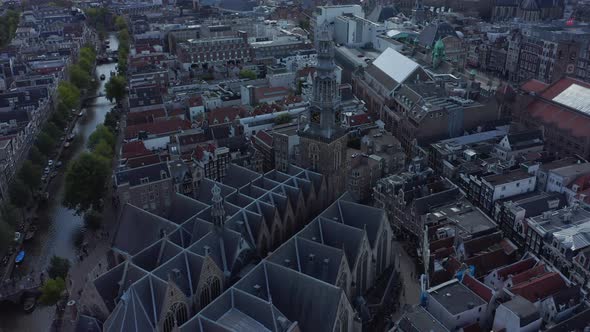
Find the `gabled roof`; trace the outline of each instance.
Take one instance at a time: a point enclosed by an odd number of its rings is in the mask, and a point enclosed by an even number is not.
[[[420,67],[419,64],[391,48],[387,48],[380,56],[375,59],[370,67],[373,66],[381,71],[397,84],[403,84],[408,77],[416,70]]]
[[[524,282],[515,286],[510,289],[511,293],[517,294],[532,302],[536,302],[545,298],[567,287],[566,283],[559,274],[560,273],[553,272],[542,275],[538,278]]]

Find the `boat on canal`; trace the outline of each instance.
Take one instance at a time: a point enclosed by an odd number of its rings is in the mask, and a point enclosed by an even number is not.
[[[103,82],[106,78],[107,77],[103,74],[100,75],[100,80],[103,80]]]

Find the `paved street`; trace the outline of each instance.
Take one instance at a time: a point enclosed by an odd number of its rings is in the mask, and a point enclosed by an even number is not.
[[[395,241],[393,249],[396,256],[396,268],[401,274],[403,287],[400,298],[400,308],[402,308],[406,305],[414,305],[419,303],[420,290],[420,286],[414,260],[406,251],[403,247],[402,243]],[[401,315],[402,310],[398,310],[394,315],[392,319],[397,320]]]

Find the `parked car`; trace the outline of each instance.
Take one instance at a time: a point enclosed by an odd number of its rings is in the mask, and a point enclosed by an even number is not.
[[[54,161],[50,159],[49,161],[48,159],[48,166],[51,167],[54,163]]]
[[[57,161],[56,166],[58,168],[62,166],[62,162],[61,161]]]
[[[22,234],[19,232],[15,232],[14,237],[14,242],[19,242],[21,238]]]

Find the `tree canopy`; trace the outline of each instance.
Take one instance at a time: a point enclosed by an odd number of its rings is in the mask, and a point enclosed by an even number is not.
[[[58,87],[58,97],[59,101],[65,105],[69,109],[73,109],[77,107],[79,103],[80,95],[80,91],[76,86],[69,82],[65,81],[61,81]]]
[[[33,163],[37,165],[42,166],[46,164],[47,158],[44,154],[40,152],[36,145],[34,145],[30,148],[29,153],[29,160]]]
[[[255,77],[257,77],[255,72],[251,70],[247,69],[242,69],[239,73],[239,77],[242,78],[250,79],[252,80],[257,78]]]
[[[108,144],[106,140],[103,139],[99,141],[99,143],[94,146],[93,152],[103,158],[111,160],[113,157],[113,148]]]
[[[125,77],[120,75],[115,75],[117,76],[112,76],[105,86],[106,94],[107,99],[112,102],[114,99],[118,102],[122,101],[125,95],[126,91],[126,86],[127,82]]]
[[[99,31],[105,31],[109,25],[110,19],[111,19],[111,15],[109,11],[106,7],[102,7],[98,8],[89,8],[84,11],[86,15],[88,24],[92,26]]]
[[[65,279],[69,271],[71,264],[68,259],[57,256],[52,256],[50,261],[50,265],[48,269],[48,274],[50,278],[60,278]]]
[[[22,181],[32,192],[41,185],[41,179],[42,171],[41,166],[33,164],[30,160],[25,160],[18,174],[19,177]]]
[[[42,132],[44,132],[45,133],[55,141],[59,139],[63,134],[63,130],[54,123],[50,121],[45,125]]]
[[[75,64],[70,66],[69,71],[69,78],[71,83],[79,89],[86,89],[90,86],[91,77],[87,70],[82,68],[79,64]]]
[[[9,194],[12,204],[19,208],[23,208],[27,206],[31,198],[30,192],[25,184],[18,178],[12,182],[9,188]]]
[[[37,136],[36,145],[38,147],[39,151],[46,155],[48,155],[53,151],[55,144],[55,140],[45,132],[43,131]]]
[[[88,148],[92,150],[103,140],[106,142],[111,149],[115,146],[116,140],[115,136],[103,123],[97,126],[95,131],[89,136],[88,143]]]
[[[65,206],[71,209],[75,209],[79,214],[94,207],[98,207],[106,191],[107,178],[110,171],[110,166],[108,160],[90,152],[84,152],[76,159],[71,162],[66,174],[65,183],[65,193],[63,202]]]
[[[115,26],[117,29],[118,30],[122,30],[127,29],[127,23],[124,17],[122,16],[117,16],[115,19]]]
[[[62,295],[66,288],[64,279],[58,277],[54,279],[47,279],[44,284],[41,288],[41,292],[42,294],[40,298],[40,302],[46,305],[53,305],[57,303],[60,299]]]
[[[14,231],[8,223],[3,220],[0,220],[0,252],[4,252],[8,247],[10,245],[14,238]]]
[[[21,220],[21,218],[17,212],[17,210],[15,206],[9,203],[4,203],[0,208],[1,219],[0,222],[4,222],[13,228],[16,227]]]
[[[291,117],[289,114],[285,113],[277,116],[274,121],[275,121],[275,124],[283,124],[288,123],[291,121]]]

